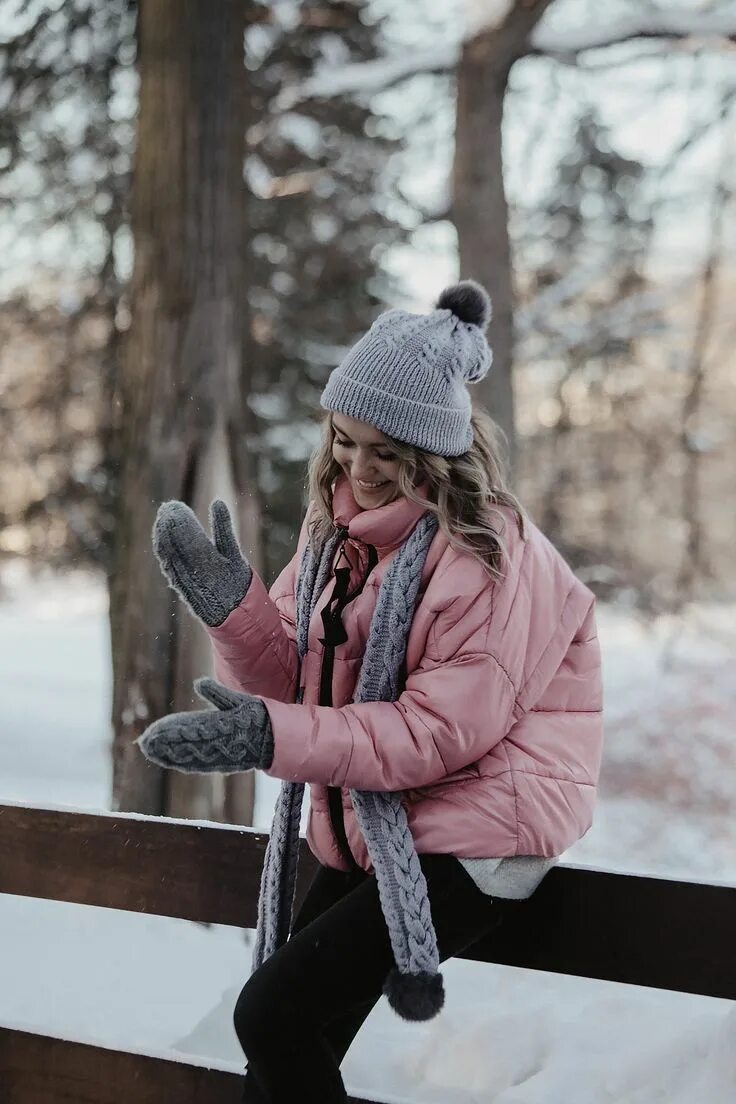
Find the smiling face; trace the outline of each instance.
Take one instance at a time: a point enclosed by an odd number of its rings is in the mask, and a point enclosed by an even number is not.
[[[333,443],[333,457],[349,478],[354,497],[358,505],[365,509],[376,508],[392,501],[399,493],[397,480],[399,464],[383,434],[373,426],[343,414],[333,414],[332,422],[335,433]],[[376,488],[365,484],[379,484]]]

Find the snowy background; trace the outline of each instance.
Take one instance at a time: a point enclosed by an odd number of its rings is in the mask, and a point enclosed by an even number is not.
[[[454,960],[442,966],[448,1000],[441,1016],[429,1024],[405,1025],[381,999],[342,1065],[349,1091],[379,1100],[453,1104],[595,1104],[614,1101],[630,1104],[731,1104],[736,1097],[736,1008],[731,1002]],[[736,827],[732,813],[736,662],[732,640],[733,610],[698,608],[685,622],[657,621],[647,627],[623,610],[600,605],[599,624],[605,671],[607,742],[597,819],[589,834],[564,856],[567,861],[616,869],[736,883]],[[0,1024],[144,1053],[187,1055],[186,1059],[240,1072],[245,1064],[231,1025],[232,1008],[249,969],[252,932],[5,895],[0,898],[0,925],[4,946],[14,950],[0,961]],[[82,572],[62,579],[50,574],[31,582],[20,564],[4,574],[5,590],[0,606],[0,800],[108,810],[111,779],[109,748],[110,666],[105,587]],[[255,827],[268,830],[277,783],[259,776]]]
[[[734,331],[734,132],[733,0],[555,1],[532,42],[549,53],[516,63],[504,105],[504,172],[519,294],[516,313],[518,429],[533,446],[524,502],[533,512],[556,491],[556,532],[598,559],[623,598],[627,587],[666,609],[681,550],[698,546],[699,593],[731,595],[731,604],[689,606],[686,618],[641,619],[624,606],[598,604],[605,680],[606,749],[594,827],[563,858],[590,866],[735,885],[736,612],[733,569]],[[5,463],[0,468],[4,528],[0,542],[0,801],[106,811],[111,794],[110,667],[106,595],[101,579],[81,573],[30,580],[14,554],[74,563],[79,549],[105,563],[103,501],[120,474],[98,456],[110,420],[114,354],[130,323],[131,232],[126,181],[134,148],[137,81],[132,30],[119,16],[129,3],[1,2],[5,150],[0,148],[0,365]],[[264,76],[246,158],[250,209],[260,233],[249,238],[244,301],[257,305],[261,370],[280,397],[256,390],[250,395],[267,451],[260,478],[265,496],[289,486],[289,466],[310,450],[303,410],[289,417],[282,397],[321,372],[357,321],[354,297],[333,292],[331,272],[348,272],[345,289],[363,286],[407,309],[424,311],[441,287],[458,277],[458,233],[450,218],[457,107],[450,75],[421,72],[372,96],[371,104],[277,105],[293,73],[312,68],[327,87],[374,87],[387,70],[455,57],[467,10],[486,22],[509,11],[511,0],[448,0],[443,4],[373,0],[362,21],[351,3],[353,54],[330,28],[320,42],[296,31],[296,3],[277,3],[272,55],[259,20],[246,32],[249,70]],[[351,1093],[377,1100],[445,1104],[733,1104],[736,1100],[736,1007],[730,1002],[453,960],[443,966],[447,1006],[431,1024],[406,1025],[381,1000],[342,1066]],[[0,1025],[242,1071],[244,1062],[230,1019],[249,968],[253,932],[0,894]],[[278,783],[259,775],[255,827],[268,831]],[[619,41],[610,50],[577,59],[553,56],[599,36]],[[655,33],[660,21],[696,26],[693,38],[670,43]],[[406,137],[384,166],[374,137]],[[51,14],[26,44],[25,26],[44,5]],[[392,61],[341,68],[339,59],[385,55]],[[402,230],[381,255],[384,217]],[[327,293],[298,299],[297,286],[309,293],[323,268]],[[655,34],[641,41],[621,41],[644,21]],[[324,251],[301,240],[300,226],[312,228]],[[709,38],[723,27],[732,37],[721,45]],[[708,939],[693,915],[693,939]]]

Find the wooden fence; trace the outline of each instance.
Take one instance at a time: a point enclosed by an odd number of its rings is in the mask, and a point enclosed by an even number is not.
[[[260,874],[268,836],[248,829],[149,818],[133,814],[92,814],[0,804],[0,892],[240,927],[255,927]],[[732,999],[736,998],[736,963],[732,945],[736,922],[736,887],[612,873],[563,865],[552,869],[530,901],[510,903],[508,919],[487,938],[463,953],[463,958]],[[15,1030],[0,1025],[0,1099],[6,1104],[156,1104],[169,1100],[181,1104],[240,1104],[242,1077],[205,1066],[130,1053]],[[303,839],[297,888],[297,906],[317,865]],[[370,1102],[351,1097],[354,1104]]]

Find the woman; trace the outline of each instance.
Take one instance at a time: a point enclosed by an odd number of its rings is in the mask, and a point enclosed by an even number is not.
[[[385,311],[332,373],[320,401],[327,412],[322,440],[309,463],[309,504],[293,557],[268,592],[239,549],[224,502],[211,505],[214,545],[184,503],[163,503],[154,526],[154,546],[166,577],[211,636],[216,679],[197,679],[197,693],[216,708],[174,715],[153,723],[138,741],[146,757],[163,766],[192,771],[261,769],[283,782],[264,865],[254,966],[235,1008],[235,1027],[248,1061],[244,1100],[271,1103],[346,1101],[339,1063],[381,993],[404,1019],[427,1020],[443,1007],[438,964],[472,944],[497,924],[501,900],[528,898],[559,855],[590,827],[602,745],[600,655],[591,594],[504,487],[493,422],[472,408],[466,384],[485,377],[492,358],[484,333],[491,313],[487,293],[471,280],[446,289],[429,315]],[[307,840],[320,865],[295,921],[290,925],[303,784],[311,784]]]

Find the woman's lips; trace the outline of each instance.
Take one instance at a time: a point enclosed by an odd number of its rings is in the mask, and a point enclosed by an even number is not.
[[[374,487],[366,486],[362,484],[356,480],[354,480],[357,487],[361,490],[367,493],[375,492],[381,489],[387,485],[387,480]]]

